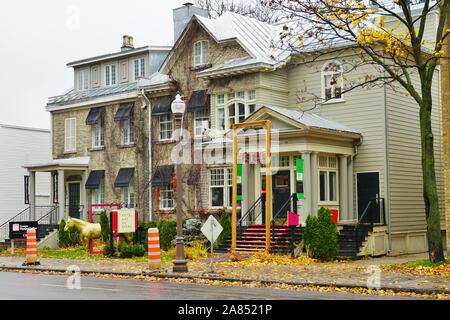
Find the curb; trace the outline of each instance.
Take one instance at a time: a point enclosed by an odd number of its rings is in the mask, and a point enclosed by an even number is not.
[[[264,285],[278,285],[301,286],[314,286],[332,288],[368,289],[370,288],[356,284],[342,283],[307,282],[301,282],[266,280],[258,280],[242,278],[217,277],[213,276],[198,276],[177,274],[159,273],[155,273],[145,270],[141,272],[126,272],[102,271],[82,270],[80,274],[90,275],[94,274],[101,275],[114,275],[130,277],[134,277],[142,275],[162,279],[177,279],[200,280],[213,280],[227,282],[233,282],[252,283],[257,282]],[[444,289],[426,289],[406,287],[405,288],[390,286],[383,286],[378,289],[372,289],[375,290],[390,290],[396,293],[436,294],[443,294],[450,295],[450,290]],[[67,274],[66,269],[56,268],[35,267],[15,266],[6,266],[0,265],[0,271],[24,271],[47,272],[52,272],[64,274]]]

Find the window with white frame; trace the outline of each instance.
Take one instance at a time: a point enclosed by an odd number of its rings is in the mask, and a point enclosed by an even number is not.
[[[206,130],[210,127],[210,123],[209,118],[204,112],[203,110],[195,110],[194,115],[195,121],[195,137],[201,137],[205,131]]]
[[[99,119],[99,121],[93,125],[92,126],[92,147],[95,148],[102,148],[104,145],[104,130],[103,119]]]
[[[225,96],[223,95],[218,95],[217,98],[217,121],[216,126],[218,130],[225,130]]]
[[[241,91],[225,95],[216,95],[216,125],[218,130],[225,130],[231,128],[233,124],[241,123],[249,116],[256,111],[256,91],[252,90],[247,92]]]
[[[91,194],[91,204],[103,204],[104,202],[104,178],[101,178],[99,187],[95,189],[92,189]]]
[[[160,190],[160,200],[159,204],[160,210],[173,210],[174,208],[174,195],[173,186],[172,184],[165,187],[161,187]]]
[[[210,195],[210,206],[213,208],[232,207],[232,171],[231,167],[226,169],[209,169]]]
[[[330,61],[325,64],[322,69],[322,98],[325,102],[330,101],[339,101],[344,99],[342,92],[343,88],[343,70],[342,66],[339,62],[335,61]]]
[[[68,118],[66,119],[65,120],[65,152],[76,152],[76,118]]]
[[[170,114],[159,115],[160,140],[160,141],[169,140],[173,139],[172,138],[173,128],[173,124],[172,119]]]
[[[135,137],[134,131],[134,126],[133,113],[131,113],[129,118],[123,121],[122,134],[122,143],[124,146],[128,146],[134,144],[135,141],[134,137]]]
[[[210,173],[210,203],[211,207],[224,207],[225,203],[225,184],[224,169],[211,169],[209,173]]]
[[[88,90],[89,88],[89,69],[84,69],[86,70],[80,70],[78,73],[78,90],[82,91],[83,90]]]
[[[130,182],[128,186],[129,187],[126,187],[122,188],[122,202],[126,208],[135,208],[135,188],[134,177],[133,177]]]
[[[326,203],[336,203],[338,200],[337,165],[337,158],[328,156],[319,156],[318,160],[319,174],[319,201]]]
[[[105,68],[105,85],[108,86],[116,85],[117,81],[116,76],[116,65],[114,64],[110,64],[112,65],[107,65]]]
[[[145,59],[143,58],[135,60],[134,61],[134,80],[137,80],[145,76]]]
[[[194,44],[194,66],[196,66],[205,65],[209,63],[209,42],[205,40],[201,40],[203,41],[199,41]]]

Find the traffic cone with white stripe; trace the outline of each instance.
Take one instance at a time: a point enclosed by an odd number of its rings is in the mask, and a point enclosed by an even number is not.
[[[161,267],[161,256],[160,247],[159,230],[156,228],[150,228],[148,231],[148,261],[149,269],[150,271],[159,270]]]
[[[37,254],[37,232],[36,228],[29,228],[28,230],[27,228],[26,243],[26,260],[23,265],[25,266],[34,265],[40,265]]]

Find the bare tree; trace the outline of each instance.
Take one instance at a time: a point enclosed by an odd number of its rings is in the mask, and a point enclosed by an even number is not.
[[[236,13],[253,18],[263,22],[271,23],[275,23],[280,22],[281,18],[277,12],[267,7],[257,0],[195,0],[195,4],[201,8],[206,9],[209,13],[210,18],[214,18],[218,17],[222,15],[226,12],[232,12]]]

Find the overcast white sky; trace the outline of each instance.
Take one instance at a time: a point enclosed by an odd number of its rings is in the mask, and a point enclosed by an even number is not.
[[[42,128],[50,128],[50,117],[45,108],[48,97],[58,95],[71,88],[73,84],[73,70],[66,67],[66,63],[76,60],[102,54],[119,51],[122,43],[122,35],[127,34],[134,36],[134,43],[136,47],[147,45],[173,45],[173,32],[172,9],[181,6],[187,0],[107,0],[8,0],[0,2],[0,123]]]

